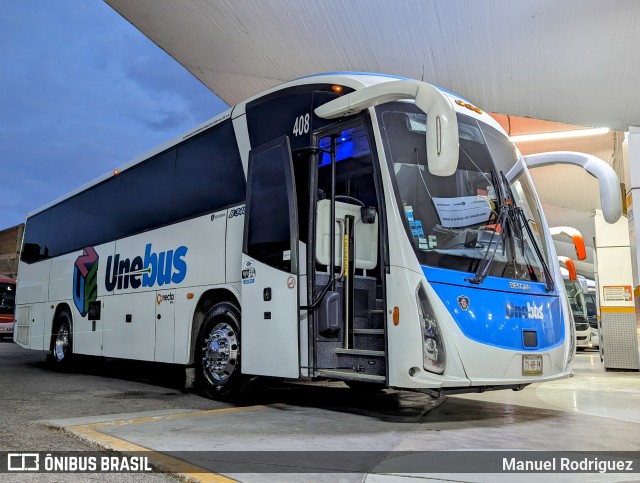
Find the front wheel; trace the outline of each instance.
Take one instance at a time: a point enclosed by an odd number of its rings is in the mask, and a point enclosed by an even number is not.
[[[220,400],[228,400],[240,394],[245,382],[240,369],[240,312],[232,303],[224,302],[216,305],[212,308],[204,319],[198,340],[196,354],[197,375],[200,388],[210,398]]]

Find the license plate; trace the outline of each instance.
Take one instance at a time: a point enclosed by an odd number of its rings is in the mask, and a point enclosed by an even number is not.
[[[11,330],[11,328],[9,327],[0,327],[0,332],[7,332]]]
[[[523,375],[527,376],[534,375],[541,375],[543,371],[542,370],[542,355],[522,355],[522,371]]]

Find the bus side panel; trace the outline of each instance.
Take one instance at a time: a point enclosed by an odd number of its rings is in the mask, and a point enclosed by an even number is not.
[[[155,291],[145,291],[147,292],[123,294],[105,297],[104,302],[104,313],[109,315],[104,319],[103,346],[102,356],[114,357],[148,361],[154,361],[155,337],[155,311],[156,297]]]
[[[29,264],[22,262],[19,263],[19,276],[17,282],[17,287],[16,304],[22,305],[48,301],[48,283],[51,260],[46,260],[35,263]]]
[[[202,252],[198,261],[199,271],[195,276],[203,278],[197,283],[188,283],[192,288],[178,290],[175,311],[176,320],[175,327],[174,362],[182,364],[190,364],[192,342],[191,337],[192,333],[191,329],[196,306],[202,295],[206,290],[219,288],[232,291],[240,300],[240,289],[236,286],[241,278],[241,255],[244,224],[244,205],[239,205],[209,216],[212,231],[203,238],[211,245]],[[188,292],[195,294],[190,300],[185,297]],[[226,284],[218,285],[226,281]],[[222,266],[219,265],[222,260]]]
[[[54,266],[58,267],[58,260],[64,260],[69,278],[67,282],[62,278],[58,279],[62,291],[60,294],[62,298],[70,299],[69,304],[72,310],[73,330],[74,334],[73,345],[74,353],[89,355],[102,355],[103,333],[105,326],[105,315],[104,302],[105,291],[104,287],[109,259],[113,260],[115,248],[115,242],[109,242],[101,245],[85,247],[84,249],[59,258],[54,261]],[[100,320],[90,320],[88,316],[88,302],[101,302],[102,307]],[[52,284],[59,269],[52,267]],[[97,263],[97,272],[93,272],[95,265]],[[91,289],[95,283],[95,290]]]
[[[88,320],[86,310],[89,294],[85,291],[85,287],[96,297],[100,279],[104,277],[104,267],[100,263],[101,259],[106,261],[107,256],[113,253],[113,243],[95,249],[101,256],[94,260],[91,256],[87,257],[83,250],[73,252],[52,259],[49,277],[49,299],[51,303],[45,321],[44,334],[46,341],[43,348],[48,351],[50,338],[54,327],[54,317],[60,303],[66,303],[71,309],[73,332],[73,352],[88,355],[100,355],[102,339],[101,322],[96,320],[95,328],[93,322]],[[97,272],[84,272],[85,268],[89,268],[97,261],[98,263]],[[90,289],[92,283],[94,288]]]
[[[226,248],[226,283],[240,282],[241,278],[241,264],[244,224],[245,218],[244,214],[245,210],[245,205],[229,210],[229,214],[227,218]]]
[[[18,320],[15,329],[17,333],[13,336],[21,346],[37,350],[48,349],[44,343],[44,330],[46,313],[45,309],[48,301],[48,282],[51,260],[46,260],[31,264],[20,262],[16,296],[16,313],[19,313],[21,306],[29,306],[28,313],[28,320]]]
[[[225,283],[225,238],[227,215],[227,209],[164,227],[117,241],[114,255],[107,278],[99,282],[106,294],[103,314],[104,324],[103,347],[102,355],[143,360],[161,360],[165,362],[183,362],[185,342],[190,336],[194,305],[198,298],[187,300],[186,293],[202,292],[207,287]],[[118,268],[114,265],[117,256]]]
[[[49,280],[49,299],[53,304],[63,301],[73,300],[73,288],[74,290],[73,278],[75,263],[78,258],[82,253],[82,251],[77,251],[61,256],[52,259]]]
[[[47,309],[49,303],[40,303],[31,305],[30,316],[31,314],[30,335],[29,349],[38,350],[49,349],[48,345],[45,346],[44,339],[45,339],[44,334],[45,320],[49,312]]]
[[[191,333],[191,329],[196,306],[202,295],[206,291],[206,287],[189,287],[176,290],[175,315],[174,342],[174,362],[180,364],[189,364]],[[187,293],[193,293],[193,298],[187,299]]]
[[[223,210],[158,230],[157,243],[166,250],[180,246],[185,246],[187,250],[184,260],[186,264],[186,275],[183,281],[173,285],[183,287],[221,284],[225,282],[225,238],[227,218],[227,210]]]

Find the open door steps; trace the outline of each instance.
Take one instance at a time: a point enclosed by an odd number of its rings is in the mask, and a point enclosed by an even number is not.
[[[376,298],[376,278],[361,276],[354,276],[354,320],[346,321],[341,331],[333,337],[324,337],[320,334],[316,334],[316,361],[318,369],[317,374],[325,377],[349,380],[366,380],[370,382],[384,382],[386,375],[386,362],[383,300]],[[316,275],[316,285],[319,292],[328,282],[329,278],[328,274],[321,273]],[[344,333],[347,326],[352,335],[352,342],[349,348],[345,348],[344,337],[348,334]],[[342,284],[338,281],[337,290],[342,290]]]

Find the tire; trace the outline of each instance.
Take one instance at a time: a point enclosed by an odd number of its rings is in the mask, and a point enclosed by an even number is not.
[[[381,393],[387,387],[383,384],[373,383],[368,382],[356,381],[344,381],[347,386],[352,390],[362,395],[373,395]]]
[[[197,373],[197,383],[204,395],[212,399],[228,401],[240,396],[244,387],[246,379],[241,373],[240,362],[240,312],[232,303],[224,302],[214,306],[205,317],[198,339],[195,353]]]
[[[52,335],[51,345],[50,360],[54,367],[60,369],[67,368],[71,364],[73,353],[73,340],[72,321],[70,313],[65,310],[60,313],[57,317],[54,325],[55,329]]]

